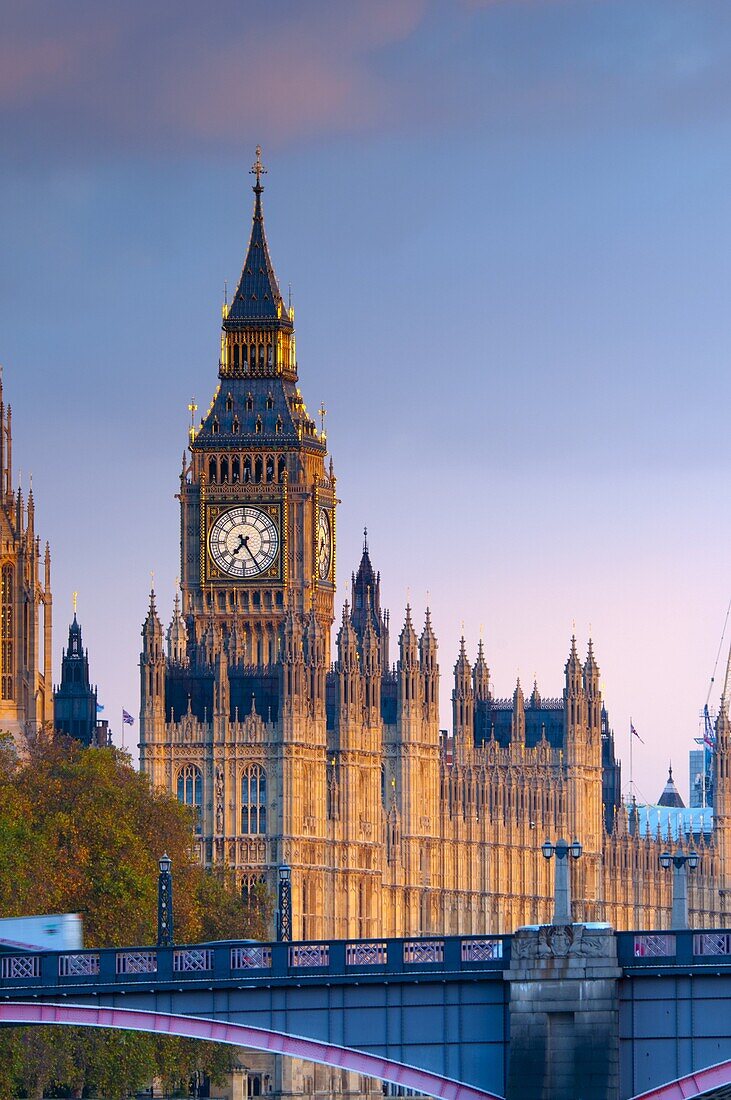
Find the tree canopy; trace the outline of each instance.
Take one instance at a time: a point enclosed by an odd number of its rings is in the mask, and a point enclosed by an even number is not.
[[[202,868],[194,856],[193,812],[163,791],[152,789],[146,776],[133,769],[128,755],[112,748],[86,748],[69,739],[40,736],[20,761],[9,738],[0,738],[0,918],[71,911],[83,915],[86,947],[152,944],[156,938],[158,859],[165,851],[173,861],[175,939],[181,943],[224,938],[265,938],[269,912],[268,900],[263,893],[244,906],[231,872],[211,873]],[[0,1097],[92,1094],[111,1098],[127,1096],[159,1076],[170,1090],[199,1071],[218,1079],[231,1065],[232,1049],[186,1040],[131,1033],[62,1028],[8,1028],[0,1031]]]

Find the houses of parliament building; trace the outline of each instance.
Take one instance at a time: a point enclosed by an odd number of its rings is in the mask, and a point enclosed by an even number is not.
[[[252,230],[238,287],[223,311],[218,383],[208,411],[191,431],[180,474],[180,585],[169,626],[164,630],[152,592],[141,649],[140,765],[150,779],[196,809],[198,850],[205,865],[234,868],[245,897],[260,882],[274,893],[280,865],[291,867],[293,937],[306,939],[500,932],[551,919],[553,866],[540,853],[544,838],[580,840],[584,855],[572,867],[574,919],[610,921],[618,929],[664,927],[670,919],[671,881],[657,858],[669,844],[696,848],[700,864],[689,880],[691,922],[698,926],[728,925],[731,881],[731,729],[724,699],[716,725],[713,828],[686,828],[672,838],[644,827],[640,814],[622,803],[619,771],[592,641],[582,653],[571,639],[560,696],[550,699],[516,685],[511,697],[497,698],[482,643],[472,662],[462,640],[453,669],[453,730],[440,731],[438,642],[428,609],[418,623],[408,606],[394,642],[367,540],[339,617],[334,654],[330,646],[335,613],[337,481],[324,434],[309,414],[299,388],[293,309],[284,303],[269,253],[264,227],[261,161],[256,155]],[[106,743],[76,616],[71,626],[60,687],[54,695],[51,682],[51,556],[36,532],[35,501],[12,484],[12,413],[5,403],[0,379],[0,727],[19,743],[50,724],[89,743]]]
[[[453,728],[449,736],[439,729],[440,672],[437,637],[428,611],[418,622],[408,606],[394,646],[367,540],[339,618],[334,655],[330,643],[335,614],[337,482],[325,435],[308,412],[299,385],[293,311],[282,298],[265,237],[261,160],[257,150],[251,235],[236,293],[223,309],[218,382],[209,409],[192,429],[180,472],[180,589],[167,630],[159,616],[153,591],[142,631],[140,765],[154,782],[196,808],[199,854],[205,865],[233,867],[245,894],[260,881],[274,891],[280,864],[291,867],[293,937],[308,939],[509,931],[520,925],[551,920],[553,867],[540,854],[545,837],[579,839],[584,854],[572,868],[575,920],[609,920],[616,928],[664,926],[670,917],[671,883],[657,861],[668,837],[645,831],[621,802],[619,772],[592,642],[581,653],[571,639],[560,697],[542,698],[536,684],[527,696],[518,682],[510,698],[497,698],[482,643],[472,662],[462,641],[454,668]],[[731,884],[731,744],[724,705],[717,727],[715,820],[712,833],[679,838],[697,848],[701,862],[690,883],[691,920],[706,927],[724,919],[725,892]]]

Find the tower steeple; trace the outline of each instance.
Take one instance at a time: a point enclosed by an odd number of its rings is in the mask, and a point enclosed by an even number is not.
[[[61,682],[54,692],[54,726],[57,731],[78,739],[87,745],[94,743],[97,730],[97,690],[90,684],[88,653],[83,646],[81,628],[77,616],[74,597],[74,614],[69,629],[68,646],[63,652],[62,661]]]
[[[294,351],[294,310],[284,303],[269,252],[264,223],[261,176],[267,172],[261,162],[261,148],[257,145],[255,162],[251,170],[257,179],[253,189],[255,197],[251,232],[246,256],[236,290],[230,304],[225,302],[223,308],[223,330],[220,378],[249,376],[258,377],[284,377],[296,382],[297,375]]]
[[[381,581],[380,572],[374,571],[369,552],[367,528],[364,529],[363,551],[357,573],[351,575],[351,621],[361,643],[364,641],[366,621],[369,620],[379,645],[382,672],[387,674],[389,667],[389,613],[381,609],[380,585]]]

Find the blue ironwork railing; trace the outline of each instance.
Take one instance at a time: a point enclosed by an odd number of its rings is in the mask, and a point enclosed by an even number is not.
[[[509,965],[511,936],[473,936],[469,937],[443,937],[291,943],[266,943],[234,941],[167,947],[128,947],[69,952],[8,953],[0,956],[0,989],[9,995],[24,987],[61,989],[71,987],[165,982],[205,975],[207,979],[226,980],[287,978],[296,975],[328,978],[358,974],[417,975],[430,971],[450,972],[501,971]]]
[[[658,932],[617,932],[618,959],[620,966],[631,969],[639,968],[678,967],[713,965],[731,965],[731,932],[716,929],[700,930],[683,929]]]

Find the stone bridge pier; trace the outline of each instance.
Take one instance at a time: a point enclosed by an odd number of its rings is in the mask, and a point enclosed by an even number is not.
[[[617,960],[616,936],[607,924],[563,924],[519,929],[514,936],[510,967],[505,976],[510,985],[510,1031],[507,1100],[619,1100],[619,979],[622,973]]]

